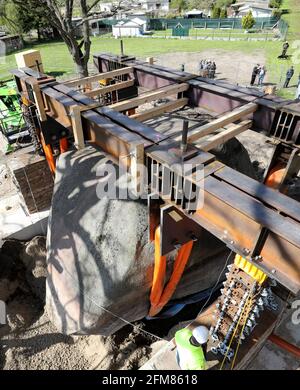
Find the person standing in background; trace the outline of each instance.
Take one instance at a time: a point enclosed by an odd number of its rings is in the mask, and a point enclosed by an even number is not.
[[[286,57],[286,54],[289,47],[289,44],[286,40],[286,43],[285,41],[283,45],[281,57],[284,58]]]
[[[263,82],[266,74],[266,70],[265,66],[261,66],[260,70],[259,68],[258,77],[258,85],[261,86],[263,85]]]
[[[251,80],[250,84],[252,87],[255,83],[256,78],[259,71],[260,65],[258,64],[256,65],[255,65],[252,71]]]
[[[292,65],[288,70],[286,74],[286,78],[284,83],[283,88],[287,88],[289,85],[290,81],[294,74],[294,69]]]

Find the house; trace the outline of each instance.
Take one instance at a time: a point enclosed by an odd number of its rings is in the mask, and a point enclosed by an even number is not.
[[[187,11],[184,15],[184,17],[189,19],[194,18],[205,18],[206,16],[205,12],[202,10],[193,9],[189,11]]]
[[[267,3],[269,2],[260,1],[262,2],[253,2],[249,3],[249,2],[236,3],[231,5],[231,10],[233,11],[229,13],[230,16],[235,17],[242,17],[246,15],[251,11],[254,18],[261,17],[271,17],[273,12],[273,9],[269,8],[268,4]]]
[[[134,19],[126,21],[122,21],[112,27],[113,36],[117,38],[120,37],[128,37],[128,36],[132,37],[141,36],[146,30],[147,21],[138,18],[134,18]]]
[[[113,5],[113,3],[111,2],[100,2],[99,5],[98,5],[101,12],[111,12]]]
[[[149,11],[164,11],[168,12],[169,10],[169,5],[170,1],[168,0],[140,0],[141,8],[146,10]]]

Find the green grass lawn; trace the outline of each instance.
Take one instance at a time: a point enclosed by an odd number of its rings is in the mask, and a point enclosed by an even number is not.
[[[276,58],[281,53],[282,42],[268,41],[261,41],[257,42],[249,41],[247,43],[243,41],[223,41],[201,40],[159,39],[161,38],[127,38],[123,40],[126,53],[134,55],[138,57],[157,56],[155,55],[171,52],[200,52],[204,50],[215,49],[227,50],[233,52],[250,53],[258,50],[264,50],[266,54],[266,63],[269,74],[269,81],[277,83],[284,77],[286,70],[291,61],[281,61]],[[43,60],[45,71],[52,74],[57,77],[75,74],[76,70],[67,48],[63,42],[51,42],[53,43],[31,45],[26,48],[34,48],[40,50]],[[92,53],[107,52],[118,54],[120,51],[120,40],[111,38],[96,37],[92,39]],[[16,67],[15,58],[14,53],[6,57],[5,63],[0,63],[0,79],[6,79],[10,77],[9,70]],[[280,92],[283,97],[293,98],[295,93],[291,88]],[[296,76],[300,70],[300,64],[296,70]]]
[[[283,0],[281,8],[284,10],[289,10],[289,13],[283,15],[282,17],[289,25],[288,35],[288,39],[300,39],[300,1],[298,0]]]
[[[139,57],[154,56],[160,54],[171,52],[196,52],[213,48],[216,49],[222,49],[234,51],[247,52],[258,49],[264,49],[271,48],[275,51],[280,50],[281,42],[249,42],[245,46],[245,42],[239,41],[230,42],[218,41],[210,41],[182,40],[178,39],[170,40],[155,38],[156,39],[146,38],[123,38],[125,52]],[[63,42],[55,42],[53,43],[29,45],[26,49],[34,48],[41,51],[42,56],[45,69],[48,72],[54,72],[62,75],[75,73],[76,71],[70,55],[66,46]],[[92,39],[92,53],[106,52],[115,53],[120,53],[120,42],[118,39],[97,37]],[[15,53],[6,56],[6,62],[0,65],[0,78],[3,79],[9,77],[9,70],[16,67],[15,58]]]

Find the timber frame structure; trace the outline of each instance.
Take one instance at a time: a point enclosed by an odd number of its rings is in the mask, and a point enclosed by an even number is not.
[[[136,60],[132,57],[99,54],[94,56],[94,62],[99,74],[82,79],[59,83],[54,79],[26,68],[13,71],[20,95],[24,104],[36,107],[38,114],[36,126],[52,172],[56,171],[52,147],[59,144],[62,152],[67,149],[66,140],[80,150],[88,142],[95,143],[114,157],[129,156],[126,160],[137,190],[140,186],[137,164],[145,164],[150,174],[148,193],[150,237],[153,241],[156,227],[161,226],[161,254],[165,255],[191,240],[200,239],[204,228],[223,242],[234,252],[246,259],[293,294],[300,292],[300,203],[284,194],[285,184],[300,171],[300,102],[288,101],[252,89],[235,86],[221,81],[204,79],[196,75],[178,71]],[[210,150],[248,129],[268,135],[274,147],[274,152],[262,183],[248,177],[219,162]],[[203,107],[215,113],[217,118],[203,126],[193,126],[183,137],[162,134],[142,122],[186,106]],[[135,111],[140,105],[167,97],[170,101],[142,112]],[[192,205],[194,194],[204,190],[204,205],[198,210]],[[272,188],[266,185],[271,174],[280,168],[280,178]],[[173,167],[189,163],[193,169],[183,173]],[[162,184],[165,175],[171,177],[171,187],[166,190]],[[203,167],[203,177],[199,180],[196,173],[199,166]],[[146,91],[139,95],[138,87]],[[186,190],[182,196],[182,188]]]

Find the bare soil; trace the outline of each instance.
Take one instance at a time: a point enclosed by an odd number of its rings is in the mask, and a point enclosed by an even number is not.
[[[215,49],[213,50],[205,50],[200,52],[190,53],[185,52],[175,53],[169,53],[156,56],[157,62],[155,63],[175,69],[181,69],[181,64],[185,64],[185,71],[198,74],[198,69],[199,62],[203,59],[214,61],[217,66],[216,78],[222,80],[229,81],[235,84],[244,85],[250,85],[251,73],[255,64],[265,65],[265,56],[263,50],[257,50],[248,54],[246,53],[237,51],[231,52],[225,50]],[[266,82],[268,79],[268,72],[265,79]]]

